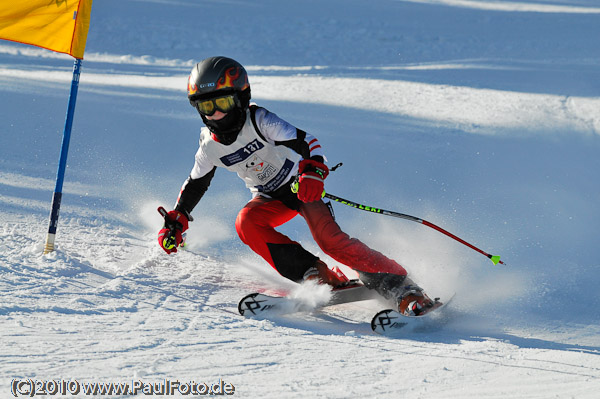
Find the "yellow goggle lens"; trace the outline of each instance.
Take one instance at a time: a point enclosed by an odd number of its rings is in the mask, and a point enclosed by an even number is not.
[[[209,99],[197,102],[197,109],[203,114],[209,116],[213,115],[217,110],[226,113],[232,110],[235,106],[235,99],[234,95],[229,95],[220,97],[213,99]]]

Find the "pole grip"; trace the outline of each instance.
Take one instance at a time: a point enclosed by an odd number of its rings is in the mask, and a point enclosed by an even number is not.
[[[176,245],[176,238],[177,224],[178,222],[171,220],[167,212],[164,207],[160,206],[156,210],[163,216],[165,223],[165,227],[169,229],[169,233],[164,236],[163,241],[163,246],[168,249],[173,249]]]

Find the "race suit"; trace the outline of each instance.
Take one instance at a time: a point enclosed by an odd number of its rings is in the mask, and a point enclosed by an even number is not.
[[[251,105],[247,112],[246,120],[235,142],[229,146],[219,143],[206,127],[202,129],[194,166],[179,195],[176,208],[188,216],[207,190],[217,167],[222,167],[237,173],[254,196],[238,214],[235,226],[240,239],[264,259],[283,276],[297,282],[301,281],[305,272],[315,264],[318,258],[306,250],[300,244],[274,229],[299,214],[305,219],[316,242],[323,251],[337,261],[357,271],[364,283],[373,288],[382,284],[395,285],[403,281],[407,273],[402,266],[342,231],[325,203],[321,200],[308,203],[302,203],[290,189],[290,184],[298,173],[298,164],[301,159],[311,159],[324,162],[323,150],[317,138],[295,127],[264,108]]]

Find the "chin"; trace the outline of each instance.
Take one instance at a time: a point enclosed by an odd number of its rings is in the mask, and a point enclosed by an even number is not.
[[[241,130],[245,123],[247,114],[244,109],[238,108],[228,113],[222,118],[218,120],[208,120],[205,116],[201,115],[205,124],[219,143],[226,145],[230,145],[234,143]]]

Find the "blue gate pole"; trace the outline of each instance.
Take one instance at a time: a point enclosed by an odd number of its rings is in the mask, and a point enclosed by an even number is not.
[[[67,157],[71,134],[73,118],[74,114],[79,82],[82,60],[77,58],[74,63],[73,74],[65,123],[63,134],[61,150],[60,155],[55,188],[52,201],[48,233],[44,249],[44,254],[48,254],[54,250],[55,237],[58,223],[60,206],[62,197],[62,190],[67,162]]]

